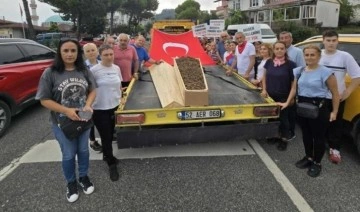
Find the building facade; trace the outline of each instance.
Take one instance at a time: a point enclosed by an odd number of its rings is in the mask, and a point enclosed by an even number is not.
[[[277,22],[282,21],[294,21],[304,25],[310,26],[329,27],[337,27],[340,9],[340,6],[337,0],[229,0],[228,4],[230,10],[242,10],[247,17],[249,23],[266,23],[271,26]]]

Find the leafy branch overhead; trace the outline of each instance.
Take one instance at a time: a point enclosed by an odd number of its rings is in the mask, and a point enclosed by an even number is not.
[[[104,32],[107,21],[106,14],[110,12],[110,33],[114,26],[113,20],[115,11],[120,11],[123,13],[128,14],[130,18],[129,23],[129,27],[132,25],[137,26],[141,20],[153,17],[153,11],[157,10],[159,4],[157,0],[40,0],[38,1],[43,2],[55,7],[54,12],[62,14],[63,19],[73,22],[79,37],[81,33],[86,33],[92,35],[96,35]]]

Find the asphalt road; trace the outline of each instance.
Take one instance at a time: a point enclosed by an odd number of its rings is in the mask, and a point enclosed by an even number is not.
[[[304,155],[301,140],[301,133],[297,132],[297,138],[291,142],[287,151],[279,152],[274,145],[261,141],[250,140],[216,144],[200,144],[200,146],[180,146],[153,148],[123,150],[117,153],[120,159],[121,179],[117,182],[111,182],[108,176],[108,171],[99,153],[91,152],[90,176],[95,185],[95,192],[88,196],[82,193],[78,201],[72,204],[68,203],[65,198],[65,184],[62,174],[58,146],[52,135],[48,118],[48,111],[37,104],[15,117],[9,130],[0,140],[0,211],[312,211],[360,211],[360,157],[351,143],[345,142],[343,150],[343,162],[339,165],[330,164],[326,157],[323,161],[323,171],[320,177],[314,179],[307,176],[306,171],[297,169],[293,164]],[[37,156],[36,160],[28,160],[26,155],[30,153]],[[189,155],[187,149],[198,148],[197,152]]]

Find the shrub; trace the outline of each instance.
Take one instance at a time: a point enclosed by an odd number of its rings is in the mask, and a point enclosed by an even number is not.
[[[320,34],[317,29],[316,29],[312,27],[304,26],[298,23],[299,22],[283,21],[285,22],[280,22],[278,26],[279,26],[279,32],[286,31],[288,31],[292,33],[293,39],[293,43],[297,43],[302,41],[312,36]]]

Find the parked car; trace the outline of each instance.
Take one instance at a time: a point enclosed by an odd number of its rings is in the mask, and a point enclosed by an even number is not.
[[[38,34],[36,37],[36,41],[41,44],[46,46],[56,48],[58,43],[62,38],[67,37],[66,34],[62,33],[57,33],[53,32],[55,33],[48,33]]]
[[[79,42],[82,47],[86,44],[89,43],[93,43],[98,47],[102,45],[103,44],[103,40],[93,39],[95,38],[89,37],[86,37],[82,38]]]
[[[1,38],[0,41],[0,137],[4,134],[6,130],[10,125],[11,117],[17,114],[27,107],[36,102],[35,97],[40,77],[45,69],[51,65],[56,53],[56,52],[51,49],[32,40],[11,38]]]
[[[360,152],[360,85],[348,98],[345,103],[345,109],[343,117],[345,121],[345,126],[346,132],[350,132],[349,133],[357,146],[359,154]],[[348,52],[354,57],[358,64],[360,64],[360,34],[339,34],[339,40],[338,49]],[[302,49],[307,45],[311,44],[319,46],[321,48],[323,48],[322,40],[322,36],[317,36],[308,39],[295,45],[296,46]],[[351,80],[349,76],[346,76],[346,83],[347,87],[350,84]]]

